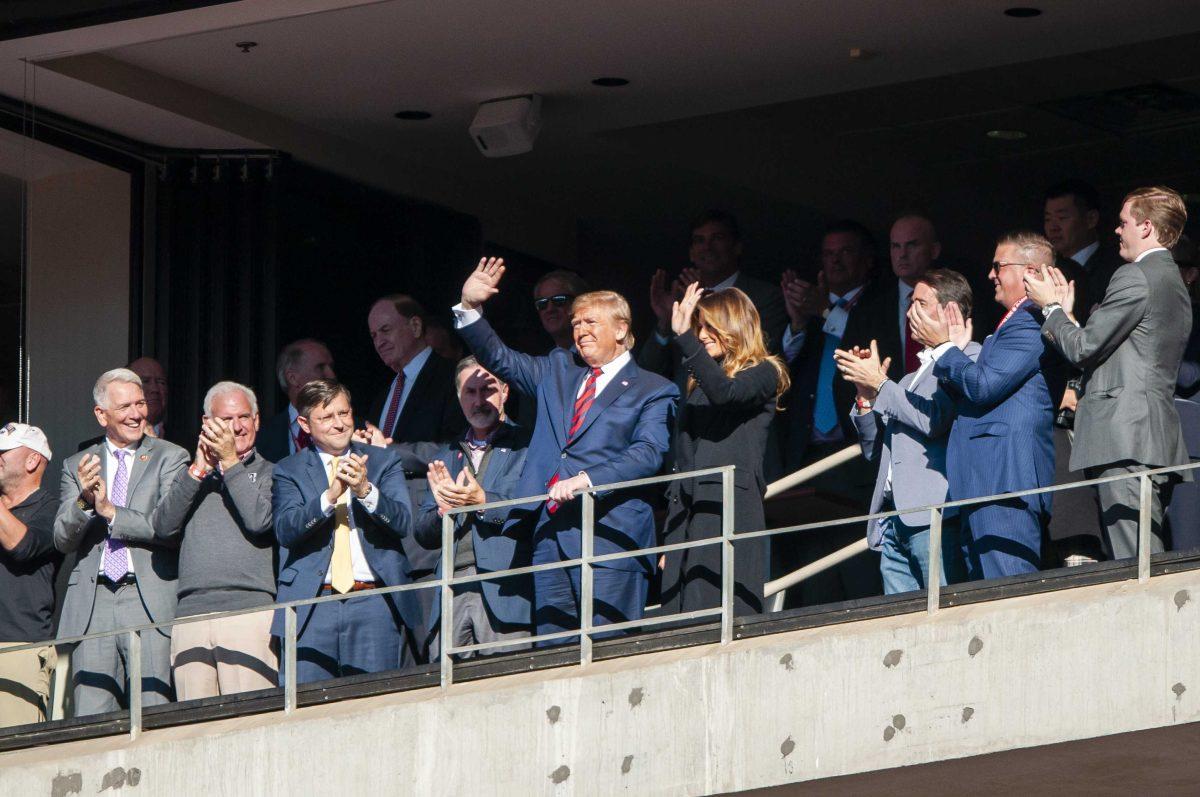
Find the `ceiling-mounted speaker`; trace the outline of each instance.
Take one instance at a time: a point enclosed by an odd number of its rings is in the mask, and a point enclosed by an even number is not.
[[[495,100],[480,104],[469,130],[473,141],[484,156],[494,158],[520,154],[531,151],[541,127],[541,98],[538,94]]]

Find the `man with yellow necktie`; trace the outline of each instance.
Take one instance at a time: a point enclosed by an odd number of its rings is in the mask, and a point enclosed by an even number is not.
[[[393,451],[353,442],[354,422],[348,389],[333,380],[316,380],[305,385],[296,398],[300,427],[311,436],[311,446],[278,462],[274,475],[273,500],[276,535],[286,554],[280,570],[277,598],[280,602],[333,594],[349,595],[346,599],[297,609],[297,683],[349,675],[390,670],[415,663],[414,640],[424,637],[420,609],[411,592],[355,597],[352,593],[409,582],[410,567],[400,541],[412,529],[412,514],[401,461]],[[283,637],[283,612],[276,612],[271,634]]]

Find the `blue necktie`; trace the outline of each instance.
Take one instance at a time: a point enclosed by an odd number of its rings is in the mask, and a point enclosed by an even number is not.
[[[833,380],[836,374],[836,369],[833,355],[835,350],[840,347],[841,338],[825,332],[823,347],[817,381],[816,399],[814,411],[814,426],[822,434],[828,434],[838,424],[838,415],[833,393]],[[847,301],[839,299],[834,303],[834,307],[844,307]]]

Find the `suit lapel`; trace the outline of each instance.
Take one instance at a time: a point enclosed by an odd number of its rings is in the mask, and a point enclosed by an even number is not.
[[[130,466],[131,470],[126,497],[126,506],[130,505],[136,490],[148,469],[156,462],[158,451],[150,438],[144,436],[137,448],[131,451]]]
[[[593,403],[584,419],[583,423],[572,442],[578,441],[604,409],[610,405],[634,382],[638,370],[634,361],[630,359],[626,366],[616,373]]]
[[[316,449],[310,447],[305,454],[305,467],[312,483],[316,489],[318,495],[329,488],[329,478],[322,464],[321,459]]]

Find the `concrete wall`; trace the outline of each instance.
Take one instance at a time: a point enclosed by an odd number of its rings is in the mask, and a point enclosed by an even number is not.
[[[1200,718],[1200,571],[1154,578],[1147,586],[1126,582],[920,614],[775,635],[741,642],[663,653],[486,681],[303,709],[289,719],[274,714],[150,732],[131,745],[122,736],[0,755],[0,794],[88,794],[123,783],[129,794],[205,795],[392,794],[702,794],[734,791],[1189,722]]]
[[[54,454],[53,470],[62,459],[76,450],[77,443],[100,433],[91,411],[91,389],[98,375],[109,368],[123,365],[128,361],[130,272],[130,175],[98,164],[91,168],[60,173],[30,181],[27,206],[29,275],[27,329],[31,422],[42,427],[49,437]]]

